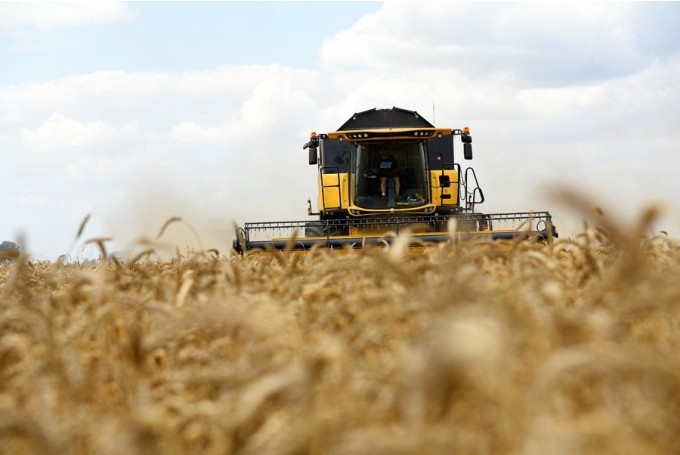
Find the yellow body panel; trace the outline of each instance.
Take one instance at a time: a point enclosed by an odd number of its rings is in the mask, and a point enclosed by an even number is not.
[[[347,173],[320,173],[318,204],[318,210],[343,208],[347,208],[349,203],[348,190],[348,177]]]
[[[345,209],[352,208],[349,197],[349,175],[346,173],[320,173],[319,183],[318,206],[319,210],[334,209]],[[447,170],[434,170],[430,171],[431,190],[431,204],[435,206],[455,206],[459,204],[459,191],[458,172],[454,169]],[[450,180],[450,186],[442,188],[439,184],[439,177],[442,175],[448,175]],[[441,199],[441,194],[450,195],[450,198]]]
[[[449,169],[445,170],[434,170],[430,171],[432,203],[437,206],[443,205],[444,206],[454,206],[459,204],[459,185],[458,172],[454,169]],[[450,180],[450,187],[441,188],[439,184],[439,177],[442,175],[448,175]],[[450,198],[442,199],[441,194],[450,195]]]

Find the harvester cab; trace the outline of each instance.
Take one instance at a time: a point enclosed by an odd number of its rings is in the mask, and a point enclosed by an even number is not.
[[[373,109],[356,113],[335,131],[319,134],[312,132],[309,140],[302,148],[308,150],[309,164],[317,166],[318,193],[316,212],[310,205],[308,213],[315,217],[315,221],[247,223],[237,230],[234,248],[239,253],[255,249],[288,248],[304,250],[318,244],[331,248],[350,247],[359,248],[369,244],[387,244],[401,232],[408,232],[416,245],[451,240],[450,222],[455,219],[457,235],[483,235],[495,239],[511,239],[521,235],[543,240],[557,236],[549,212],[486,214],[475,211],[485,199],[473,167],[462,168],[455,160],[456,141],[461,143],[464,160],[472,160],[472,138],[468,128],[456,129],[436,127],[416,112],[394,107],[390,109]]]
[[[461,180],[461,166],[454,162],[454,138],[460,135],[466,159],[472,159],[472,140],[468,129],[456,129],[436,128],[415,112],[394,108],[389,110],[371,110],[356,114],[336,131],[318,135],[314,132],[305,147],[309,148],[309,163],[318,165],[318,214],[321,220],[386,215],[408,216],[413,215],[449,215],[463,211],[472,211],[474,205],[482,203],[484,198],[472,168],[467,169]],[[393,158],[395,168],[387,175],[381,165],[381,153]]]

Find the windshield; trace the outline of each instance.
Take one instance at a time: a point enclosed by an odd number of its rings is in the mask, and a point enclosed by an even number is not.
[[[359,207],[371,209],[388,208],[409,208],[426,204],[429,200],[426,159],[423,143],[412,141],[394,142],[386,142],[352,145],[355,151],[351,165],[353,197],[354,203]]]

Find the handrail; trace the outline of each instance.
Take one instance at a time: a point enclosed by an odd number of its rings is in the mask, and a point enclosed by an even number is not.
[[[483,192],[480,187],[478,182],[474,168],[468,167],[465,172],[465,176],[462,185],[464,190],[461,195],[461,199],[463,196],[465,199],[465,205],[466,209],[470,209],[474,210],[475,205],[483,203],[485,199]],[[470,173],[474,183],[474,187],[470,192],[468,189],[468,182],[470,181],[470,177]],[[476,197],[479,196],[479,199]]]

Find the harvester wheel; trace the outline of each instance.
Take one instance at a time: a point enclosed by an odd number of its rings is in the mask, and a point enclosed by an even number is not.
[[[473,232],[477,230],[477,220],[468,216],[466,216],[457,218],[457,232]]]
[[[337,236],[348,235],[349,229],[345,226],[327,225],[323,223],[307,223],[305,227],[305,237],[322,237]]]
[[[248,246],[245,237],[245,230],[235,225],[234,227],[235,237],[233,244],[233,248],[237,253],[242,254],[246,251]]]
[[[487,231],[492,229],[491,220],[489,216],[480,213],[477,217],[478,226],[478,230],[481,231]]]
[[[326,228],[322,225],[318,223],[307,223],[305,227],[304,233],[305,237],[323,237],[327,235]]]

